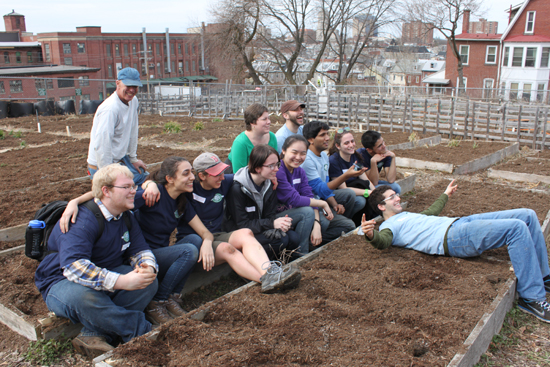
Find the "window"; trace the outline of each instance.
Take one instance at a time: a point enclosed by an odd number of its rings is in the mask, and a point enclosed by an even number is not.
[[[512,62],[512,66],[515,67],[522,67],[523,65],[523,47],[514,47]]]
[[[81,96],[81,100],[90,100],[90,94],[85,94]]]
[[[130,66],[130,64],[129,63],[125,63],[125,68],[131,67]]]
[[[174,43],[171,43],[170,46],[171,54],[175,54],[174,49]]]
[[[484,79],[483,84],[483,98],[491,98],[492,90],[494,82],[494,80],[492,79]]]
[[[46,88],[49,89],[54,89],[53,84],[53,79],[45,79],[46,83]]]
[[[486,54],[486,58],[485,63],[490,64],[495,64],[496,62],[497,46],[487,46]]]
[[[178,44],[178,54],[181,55],[182,55],[182,44]]]
[[[137,49],[136,44],[132,44],[132,54],[135,55],[137,54]]]
[[[504,53],[502,66],[508,66],[509,56],[509,51],[510,47],[505,47]]]
[[[195,60],[192,60],[192,71],[195,72]],[[403,76],[401,76],[401,81],[403,81]]]
[[[517,99],[518,95],[519,83],[511,83],[510,88],[510,99]]]
[[[550,47],[544,47],[542,48],[541,59],[541,63],[540,67],[548,67],[549,65],[549,59],[550,51]]]
[[[535,18],[535,11],[529,11],[526,16],[526,20],[525,33],[528,34],[533,34],[534,30]]]
[[[536,101],[538,102],[542,102],[544,98],[544,93],[545,85],[543,84],[538,84],[537,89]]]
[[[106,55],[109,57],[111,57],[111,46],[110,44],[106,44]]]
[[[74,88],[75,84],[74,82],[74,78],[60,78],[56,81],[58,81],[58,88]]]
[[[38,62],[41,63],[43,62],[43,55],[41,50],[39,50],[37,55],[38,57]]]
[[[115,44],[115,56],[120,56],[120,49],[119,44]]]
[[[414,82],[419,83],[419,76],[416,76],[416,81]]]
[[[530,101],[531,97],[531,91],[532,85],[530,84],[524,84],[523,87],[522,99],[525,101]]]
[[[171,68],[170,72],[175,72],[175,62],[173,61],[171,61]]]
[[[51,61],[50,50],[50,45],[48,44],[44,44],[44,49],[46,57],[46,61]]]
[[[181,61],[179,62],[178,63],[178,72],[179,74],[183,74],[183,62]]]
[[[113,77],[113,70],[112,65],[108,64],[110,65],[107,65],[108,73],[108,77],[111,78]]]
[[[20,52],[16,52],[16,61],[17,63],[21,63],[22,62],[21,59],[21,54]]]
[[[0,94],[6,93],[5,92],[4,81],[0,81]]]
[[[67,65],[73,65],[72,58],[70,57],[65,57],[64,60],[64,64]]]
[[[159,63],[157,63],[157,72],[159,79],[161,75],[161,64]],[[157,45],[158,47],[158,44]]]
[[[10,63],[10,59],[9,54],[8,52],[4,52],[4,61],[7,65],[8,64]]]
[[[79,86],[82,87],[89,86],[89,76],[81,76],[77,79],[79,79]]]
[[[525,67],[535,67],[536,58],[536,54],[537,48],[528,47],[526,53],[525,63]]]
[[[160,51],[160,44],[158,43],[156,43],[156,55],[160,55],[161,54]]]
[[[469,45],[461,45],[460,48],[460,54],[461,60],[463,65],[468,65],[469,59]]]
[[[189,53],[188,44],[185,44],[185,55],[188,55]]]
[[[123,46],[124,52],[124,56],[127,56],[125,57],[129,56],[129,53],[128,44],[124,44]]]
[[[141,64],[141,71],[142,75],[146,75],[146,67],[145,62]]]
[[[69,43],[64,43],[63,46],[63,53],[66,54],[71,54],[71,48]]]
[[[32,63],[33,61],[32,54],[33,53],[29,51],[28,53],[27,51],[27,63]]]
[[[185,63],[185,72],[188,73],[189,71],[189,61],[186,60]],[[395,74],[394,77],[395,79]]]
[[[164,72],[167,73],[169,72],[168,68],[169,66],[168,62],[165,62],[164,65]]]
[[[77,53],[85,53],[85,44],[83,43],[77,43]]]
[[[23,80],[11,80],[13,81],[9,81],[10,91],[12,93],[14,93],[23,92],[22,81]]]
[[[138,70],[138,64],[137,63],[133,63],[133,68],[137,70]]]
[[[60,101],[74,100],[73,101],[77,98],[74,96],[61,96],[60,99]]]
[[[410,83],[411,83],[412,78],[409,74],[409,76],[407,76],[407,82]]]

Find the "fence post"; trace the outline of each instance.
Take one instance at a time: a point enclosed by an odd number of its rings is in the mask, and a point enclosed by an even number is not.
[[[341,93],[337,93],[337,102],[338,106],[337,115],[337,128],[341,127],[340,126],[341,110]]]
[[[426,132],[427,114],[427,110],[428,102],[426,97],[424,103],[424,108],[423,125],[423,129],[422,131],[424,135]]]
[[[395,107],[395,96],[393,96],[392,99],[392,107],[390,113],[390,132],[393,132],[393,118]]]
[[[381,96],[380,95],[379,102],[378,120],[378,131],[381,131],[381,124],[382,112],[384,104],[384,98]]]
[[[356,96],[355,113],[355,120],[357,124],[359,124],[359,120],[358,113],[360,100],[360,96],[359,92]]]
[[[367,110],[367,130],[370,130],[370,119],[371,101],[371,95],[369,94]]]
[[[486,138],[487,142],[489,140],[490,122],[490,113],[491,105],[489,102],[487,105],[486,128]]]
[[[414,102],[414,98],[411,97],[410,102],[410,115],[409,113],[410,119],[410,127],[409,132],[412,133],[413,131],[413,118]]]
[[[405,127],[406,117],[408,101],[407,94],[405,94],[404,110],[403,113],[403,120],[402,131],[405,132]]]
[[[502,133],[501,139],[504,143],[505,139],[506,123],[506,108],[507,106],[505,102],[503,106],[502,117],[502,130],[501,135]]]
[[[519,108],[518,116],[517,131],[517,139],[518,145],[520,142],[520,129],[521,125],[522,109],[522,105],[520,105]]]
[[[466,107],[464,125],[464,139],[467,139],[468,137],[468,128],[469,110],[469,102],[470,102],[469,98],[467,98],[466,103]]]
[[[533,133],[533,138],[532,149],[536,149],[536,141],[538,126],[538,119],[540,108],[538,105],[535,112],[535,117]]]
[[[439,134],[440,134],[440,121],[441,103],[441,99],[438,98],[437,108],[436,123],[436,133]]]
[[[451,102],[451,115],[450,124],[449,139],[452,140],[453,138],[453,129],[455,113],[455,103],[456,99],[452,97]]]

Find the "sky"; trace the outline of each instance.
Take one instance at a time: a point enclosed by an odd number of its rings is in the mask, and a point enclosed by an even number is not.
[[[123,2],[115,0],[95,0],[91,1],[73,0],[23,0],[20,4],[12,0],[12,5],[0,7],[0,12],[4,15],[13,11],[25,15],[27,31],[37,33],[58,31],[63,32],[75,32],[77,26],[101,26],[103,32],[141,32],[144,26],[148,33],[162,33],[167,28],[173,33],[185,33],[189,27],[199,26],[201,21],[212,22],[211,9],[215,7],[219,0],[164,0],[155,2],[142,0],[136,0]],[[508,19],[507,14],[504,10],[521,2],[508,0],[483,0],[482,7],[486,9],[483,17],[489,20],[499,22],[498,33],[504,32]],[[471,19],[476,21],[479,17],[474,15]]]

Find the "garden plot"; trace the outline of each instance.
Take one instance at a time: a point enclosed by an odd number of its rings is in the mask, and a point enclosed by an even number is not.
[[[396,248],[380,251],[366,244],[361,236],[350,235],[334,242],[310,257],[319,257],[301,263],[303,277],[299,288],[281,294],[265,295],[259,293],[259,287],[252,282],[230,296],[223,297],[192,312],[206,314],[202,321],[186,318],[176,319],[148,336],[141,337],[116,349],[115,354],[96,359],[97,365],[106,366],[164,365],[168,366],[191,365],[281,365],[300,364],[323,365],[461,366],[472,365],[486,349],[494,333],[498,332],[506,311],[511,307],[514,293],[514,284],[506,249],[493,250],[478,258],[464,259],[425,255],[414,251]],[[449,201],[442,215],[461,216],[481,212],[517,208],[519,203],[535,210],[541,222],[545,221],[550,205],[547,194],[522,191],[491,184],[474,184],[460,182],[458,191]],[[448,185],[444,180],[429,190],[407,197],[410,211],[421,211],[431,204]]]
[[[503,178],[507,180],[550,184],[550,151],[543,151],[531,156],[524,157],[512,160],[489,169],[488,173],[488,177],[499,178]]]
[[[407,150],[394,150],[397,166],[402,167],[436,170],[451,173],[458,175],[472,173],[487,168],[496,163],[519,152],[519,144],[514,144],[472,141],[462,141],[452,140],[446,145],[425,146]]]

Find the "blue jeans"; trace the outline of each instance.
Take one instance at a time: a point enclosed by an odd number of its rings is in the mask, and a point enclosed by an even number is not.
[[[315,216],[314,211],[312,207],[300,207],[287,210],[277,214],[276,217],[283,217],[287,214],[292,220],[292,228],[298,235],[300,239],[299,241],[298,250],[300,256],[307,254],[309,251],[310,238],[312,229],[315,222]],[[319,215],[323,215],[322,213]]]
[[[133,180],[136,185],[140,186],[146,179],[149,174],[147,171],[145,171],[137,170],[130,161],[129,157],[126,154],[121,160],[130,170],[134,175]],[[90,175],[90,178],[93,178],[94,174],[98,171],[88,166],[88,171]]]
[[[350,189],[338,189],[334,191],[334,196],[337,203],[343,205],[345,209],[344,216],[348,218],[352,218],[355,213],[363,208],[365,203],[363,199],[363,204],[360,208],[356,200],[357,197],[354,191]]]
[[[480,255],[484,251],[501,247],[507,245],[510,258],[518,281],[517,290],[520,297],[529,300],[541,301],[547,299],[542,278],[550,274],[546,245],[536,213],[529,209],[515,209],[506,211],[478,214],[461,218],[454,222],[449,229],[447,239],[449,254],[455,257],[471,257]]]
[[[337,214],[333,212],[334,217],[330,222],[321,211],[320,213],[320,217],[322,236],[322,244],[325,244],[341,236],[342,232],[348,233],[356,228],[354,222],[350,219],[342,215]]]
[[[175,245],[188,243],[193,245],[200,251],[202,244],[203,240],[199,235],[195,234],[189,234],[182,238],[178,240],[177,241]]]
[[[95,290],[65,279],[51,287],[46,299],[47,308],[58,316],[68,318],[74,323],[83,323],[82,336],[104,336],[109,344],[118,337],[122,337],[123,342],[127,342],[133,338],[145,334],[151,330],[151,325],[145,318],[143,311],[156,293],[158,286],[157,279],[144,289],[131,291],[119,290],[112,292]],[[121,274],[125,274],[133,270],[131,266],[123,265],[111,270]]]
[[[198,259],[199,252],[196,246],[190,243],[177,243],[177,244],[156,249],[152,249],[159,267],[159,271],[158,275],[159,283],[158,290],[153,299],[156,301],[167,300],[171,293],[181,293],[186,282],[190,274]]]
[[[378,187],[384,185],[390,186],[393,191],[399,194],[401,194],[401,189],[400,185],[395,182],[393,183],[386,182],[388,181],[379,180],[377,185],[375,186]]]

